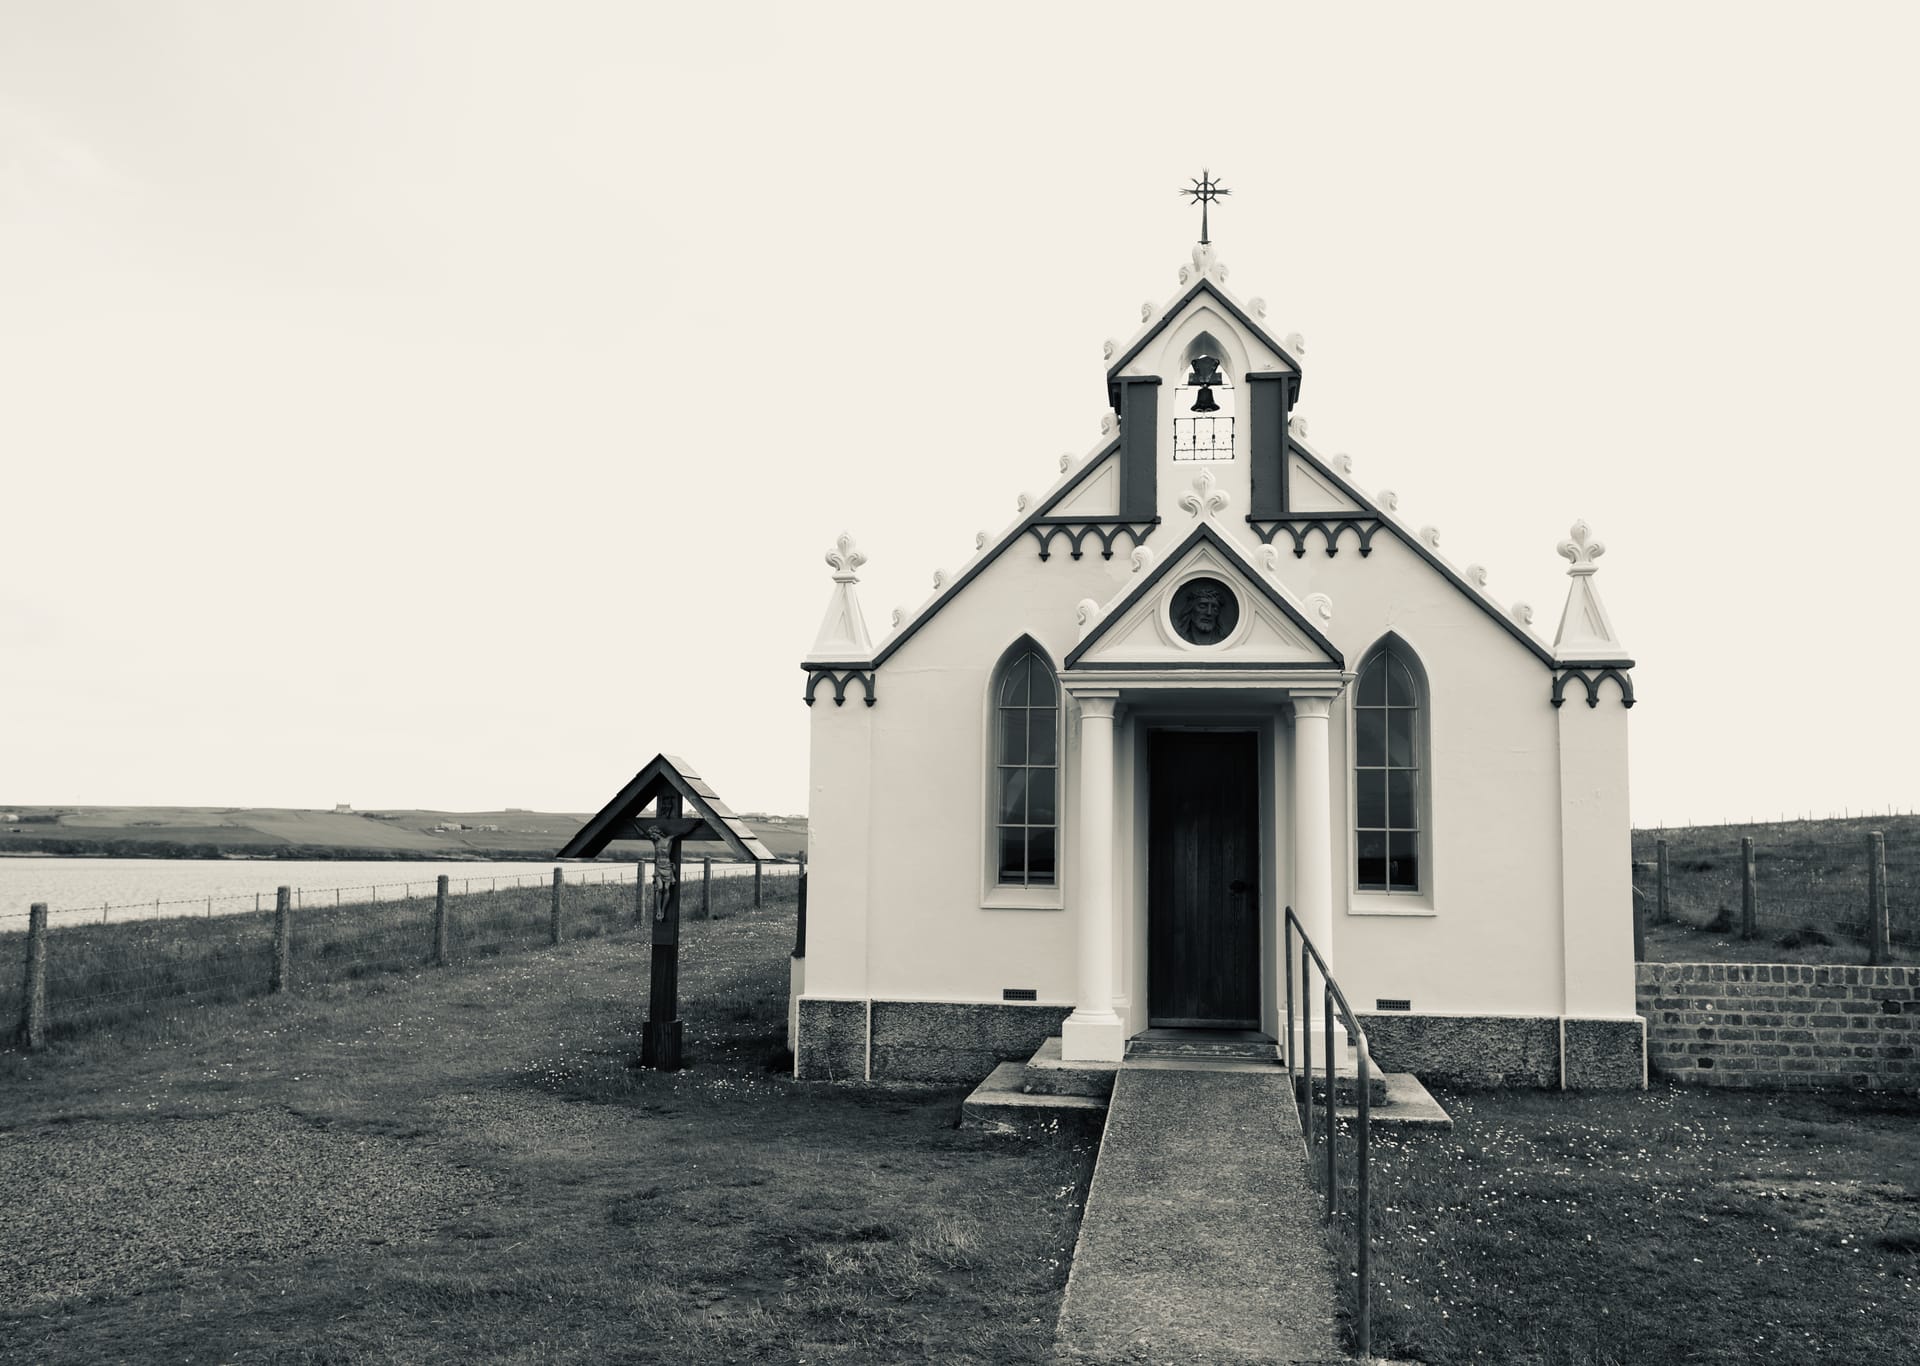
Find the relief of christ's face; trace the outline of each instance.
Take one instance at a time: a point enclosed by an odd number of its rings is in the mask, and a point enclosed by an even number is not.
[[[1216,590],[1203,586],[1194,593],[1191,600],[1192,613],[1191,618],[1196,634],[1212,637],[1217,635],[1221,611],[1220,597]]]
[[[1225,585],[1214,579],[1203,578],[1190,581],[1178,590],[1170,607],[1174,630],[1189,643],[1202,646],[1218,644],[1231,634],[1239,618],[1239,602]]]

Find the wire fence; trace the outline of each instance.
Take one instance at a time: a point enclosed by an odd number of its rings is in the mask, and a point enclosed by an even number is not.
[[[1920,946],[1920,820],[1908,817],[1881,818],[1636,831],[1633,839],[1634,881],[1651,922],[1657,923],[1661,901],[1661,846],[1665,844],[1665,903],[1669,920],[1699,928],[1740,932],[1748,896],[1748,875],[1742,840],[1753,839],[1752,904],[1756,932],[1776,938],[1810,930],[1865,942],[1874,898],[1871,834],[1883,835],[1888,941],[1907,948]]]
[[[651,865],[573,866],[545,873],[319,889],[282,889],[287,906],[284,937],[279,907],[253,897],[197,898],[200,914],[180,914],[181,903],[160,902],[144,919],[50,925],[44,910],[0,913],[0,1044],[32,1043],[35,1018],[42,1043],[106,1030],[139,1031],[200,1007],[252,999],[280,991],[309,992],[325,985],[533,951],[576,940],[631,931],[644,925],[651,900]],[[775,863],[729,875],[704,861],[688,863],[682,899],[683,918],[721,917],[795,899],[800,866]]]

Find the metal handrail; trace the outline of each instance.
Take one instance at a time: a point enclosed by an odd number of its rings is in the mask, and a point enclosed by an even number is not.
[[[1291,907],[1285,908],[1282,961],[1286,980],[1285,1057],[1290,1079],[1301,1078],[1295,1107],[1300,1111],[1303,1143],[1310,1162],[1316,1141],[1324,1143],[1326,1170],[1325,1195],[1329,1221],[1338,1210],[1338,1189],[1335,1148],[1337,1075],[1332,1024],[1336,1005],[1349,1032],[1355,1052],[1357,1089],[1356,1164],[1357,1181],[1355,1218],[1357,1279],[1356,1346],[1360,1360],[1371,1357],[1369,1255],[1369,1148],[1371,1056],[1366,1036],[1318,949],[1313,944]],[[1316,1140],[1314,1124],[1313,1067],[1311,1040],[1313,1013],[1309,971],[1309,963],[1317,966],[1322,980],[1323,1017],[1326,1021],[1324,1059],[1326,1093],[1324,1139]],[[1295,1048],[1293,936],[1298,933],[1300,992],[1299,1048]]]

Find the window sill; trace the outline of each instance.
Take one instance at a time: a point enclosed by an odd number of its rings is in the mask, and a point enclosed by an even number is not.
[[[1060,910],[1064,906],[1059,888],[993,887],[983,895],[980,908],[995,910]]]
[[[1351,892],[1349,896],[1347,914],[1357,916],[1431,917],[1437,916],[1430,895],[1406,893],[1396,895],[1370,892]]]

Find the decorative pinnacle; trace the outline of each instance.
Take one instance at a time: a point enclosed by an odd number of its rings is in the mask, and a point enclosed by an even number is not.
[[[836,539],[835,547],[826,553],[825,562],[835,571],[834,578],[836,582],[857,583],[856,572],[866,561],[867,557],[855,547],[855,542],[849,533],[843,531]]]
[[[1208,170],[1203,168],[1202,177],[1192,181],[1192,188],[1176,191],[1189,197],[1190,201],[1201,204],[1203,211],[1201,245],[1209,245],[1208,206],[1232,192],[1211,177]]]
[[[1595,562],[1605,551],[1604,543],[1591,537],[1590,529],[1584,520],[1575,521],[1569,532],[1571,539],[1561,542],[1557,549],[1560,555],[1572,562],[1568,573],[1573,576],[1589,576],[1596,572],[1597,567]]]

